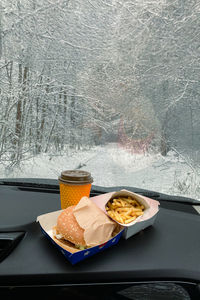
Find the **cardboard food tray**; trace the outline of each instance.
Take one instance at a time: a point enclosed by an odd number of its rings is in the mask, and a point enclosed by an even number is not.
[[[53,237],[53,232],[52,228],[56,225],[57,219],[62,210],[58,210],[60,211],[56,211],[42,215],[41,215],[37,217],[37,221],[39,222],[41,229],[43,233],[58,249],[72,264],[75,264],[85,259],[110,247],[118,243],[121,236],[123,232],[124,228],[121,227],[120,231],[115,236],[105,243],[104,243],[100,245],[83,250],[81,250],[75,253],[72,253],[64,249],[64,248],[57,244]]]
[[[107,213],[105,208],[108,201],[115,198],[120,196],[125,197],[131,196],[132,198],[137,200],[140,204],[144,205],[145,209],[144,210],[144,215],[140,216],[134,221],[128,224],[124,224],[118,223],[123,226],[124,226],[124,231],[122,235],[123,239],[127,239],[144,229],[150,226],[155,222],[157,215],[159,211],[159,202],[155,200],[140,195],[127,190],[120,190],[122,191],[108,193],[90,198],[93,201],[106,213]]]

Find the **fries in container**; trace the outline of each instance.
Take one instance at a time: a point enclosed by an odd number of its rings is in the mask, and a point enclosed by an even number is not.
[[[139,203],[137,200],[130,196],[126,197],[117,197],[108,201],[106,208],[107,214],[113,219],[118,222],[122,224],[128,224],[132,222],[138,217],[144,214],[144,209],[145,209],[144,205]]]

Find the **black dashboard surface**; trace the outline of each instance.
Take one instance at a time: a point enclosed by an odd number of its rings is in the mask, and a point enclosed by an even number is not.
[[[194,282],[200,282],[200,239],[199,235],[200,229],[200,218],[198,214],[163,208],[162,203],[154,225],[144,230],[127,240],[121,239],[118,244],[73,266],[65,258],[46,238],[42,233],[39,224],[35,221],[38,215],[60,209],[60,205],[59,192],[55,190],[41,189],[36,190],[17,186],[8,186],[0,185],[0,239],[7,234],[18,233],[23,234],[21,239],[8,256],[3,259],[0,264],[0,280],[1,286],[18,285],[29,285],[38,284],[42,285],[55,284],[111,283],[128,282],[143,280],[170,280],[174,281],[183,280]]]

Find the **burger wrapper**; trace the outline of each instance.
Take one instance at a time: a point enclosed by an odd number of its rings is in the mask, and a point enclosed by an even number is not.
[[[107,242],[112,236],[114,231],[116,227],[116,222],[113,222],[106,214],[102,214],[102,210],[93,202],[88,198],[87,197],[83,197],[79,202],[74,209],[74,215],[80,227],[84,229],[84,239],[87,245],[91,247],[94,246]]]
[[[124,226],[125,230],[124,229],[123,237],[126,239],[137,233],[147,227],[148,227],[154,223],[158,212],[159,210],[159,202],[150,198],[143,196],[137,194],[127,190],[123,189],[123,190],[116,192],[112,192],[104,194],[90,198],[97,206],[107,214],[106,207],[107,202],[114,198],[122,196],[122,197],[126,197],[130,196],[134,199],[138,201],[139,203],[145,207],[143,216],[138,216],[134,221],[128,224],[122,224],[116,221],[114,221],[123,226]]]

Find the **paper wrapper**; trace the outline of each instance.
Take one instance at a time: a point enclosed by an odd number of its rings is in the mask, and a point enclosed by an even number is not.
[[[141,230],[151,225],[152,225],[159,210],[159,204],[161,204],[157,201],[144,196],[139,195],[125,189],[117,192],[112,192],[97,196],[90,198],[95,204],[107,214],[106,209],[106,205],[109,200],[122,196],[125,197],[131,196],[132,198],[137,200],[140,204],[144,205],[145,209],[144,208],[144,213],[142,216],[138,216],[134,221],[128,224],[122,224],[116,221],[119,224],[125,227],[126,229],[124,232],[123,237],[127,238]]]
[[[113,222],[106,214],[102,214],[102,210],[94,203],[88,198],[87,197],[83,197],[79,202],[74,209],[74,215],[80,227],[84,229],[84,239],[87,245],[91,247],[106,242],[111,238],[116,227],[116,222]]]

